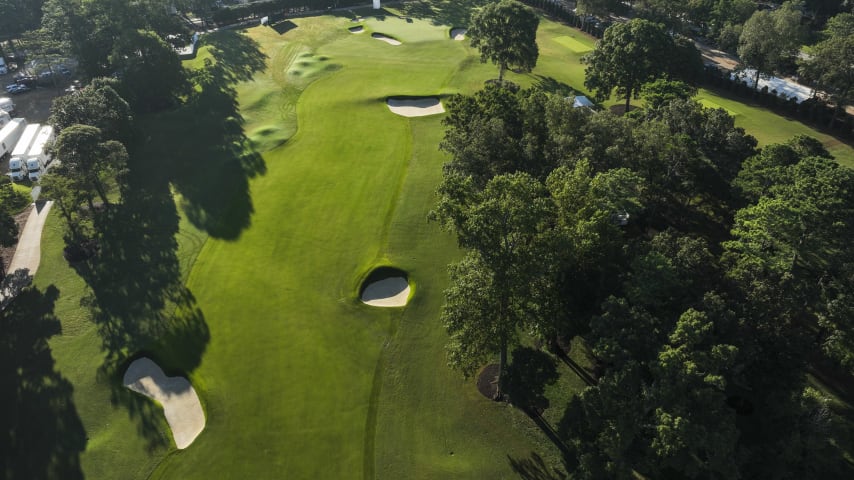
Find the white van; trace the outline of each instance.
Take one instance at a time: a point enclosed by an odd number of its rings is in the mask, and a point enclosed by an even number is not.
[[[39,131],[35,138],[31,147],[26,156],[26,167],[29,179],[34,182],[38,181],[45,172],[47,166],[51,159],[48,153],[49,148],[55,139],[54,130],[52,126],[48,125],[44,125]]]
[[[9,174],[12,179],[18,181],[23,180],[26,174],[26,156],[37,134],[41,128],[41,124],[36,124],[26,125],[16,144],[9,160]]]

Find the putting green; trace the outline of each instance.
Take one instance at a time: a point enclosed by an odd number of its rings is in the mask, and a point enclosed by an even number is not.
[[[593,50],[593,45],[587,44],[589,43],[584,43],[570,36],[561,36],[554,38],[554,41],[567,48],[573,52],[577,54],[584,54],[589,52]]]

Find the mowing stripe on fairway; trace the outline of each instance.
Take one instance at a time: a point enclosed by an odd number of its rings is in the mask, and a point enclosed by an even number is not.
[[[584,43],[570,36],[560,36],[554,38],[554,41],[565,47],[578,54],[582,54],[587,53],[593,50],[593,46]]]

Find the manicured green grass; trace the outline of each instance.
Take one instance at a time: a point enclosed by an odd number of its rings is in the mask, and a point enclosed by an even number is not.
[[[450,24],[417,17],[411,22],[363,9],[365,34],[351,35],[349,17],[334,15],[294,19],[295,27],[282,34],[268,27],[209,35],[197,58],[184,64],[189,68],[204,69],[205,60],[227,66],[228,80],[197,88],[199,98],[176,110],[137,120],[147,139],[132,155],[134,186],[162,202],[154,211],[141,211],[115,236],[125,235],[128,258],[103,258],[128,285],[118,293],[133,306],[142,299],[160,321],[163,335],[135,342],[133,312],[113,320],[131,346],[120,352],[106,341],[104,328],[80,302],[93,289],[62,258],[62,231],[55,211],[46,229],[38,287],[57,284],[61,291],[54,312],[62,320],[63,334],[50,341],[59,372],[74,385],[73,399],[88,439],[81,461],[86,478],[511,478],[511,461],[541,455],[552,468],[560,466],[559,453],[520,410],[481,398],[473,384],[445,366],[445,333],[438,320],[448,263],[459,257],[454,238],[426,221],[446,157],[436,147],[442,136],[441,116],[408,119],[391,114],[385,104],[387,96],[471,94],[498,72],[493,65],[480,63],[468,43],[449,39]],[[209,423],[190,448],[177,452],[158,408],[116,387],[121,371],[101,370],[108,355],[129,355],[148,350],[169,371],[186,373],[200,395]],[[593,39],[544,18],[538,34],[541,57],[533,74],[508,74],[508,78],[525,86],[538,84],[556,91],[584,92],[582,56],[556,40],[565,37],[592,48]],[[362,305],[356,298],[361,279],[376,265],[394,265],[408,272],[417,292],[405,309],[378,309]],[[568,365],[556,361],[561,379],[545,391],[553,403],[542,415],[553,426],[560,420],[564,403],[584,385]],[[779,123],[772,114],[703,92],[703,99],[732,111],[751,133]],[[370,32],[384,33],[404,42],[396,47],[373,39]],[[197,337],[174,341],[190,318]],[[583,364],[583,346],[575,342],[570,357]],[[168,295],[186,283],[188,295]]]
[[[554,41],[564,46],[576,54],[584,54],[589,52],[593,50],[593,46],[586,42],[582,42],[570,36],[560,36],[554,38]]]
[[[821,141],[830,153],[834,155],[840,164],[854,168],[854,148],[840,140],[812,128],[798,121],[778,115],[763,107],[746,104],[740,99],[735,99],[723,96],[722,92],[714,92],[707,89],[701,89],[698,96],[701,102],[709,102],[726,110],[735,117],[736,124],[758,139],[760,145],[765,145],[773,143],[781,143],[799,134],[812,136]]]
[[[740,114],[724,107],[720,104],[706,98],[700,97],[699,102],[705,107],[711,109],[724,109],[729,115],[737,118]]]

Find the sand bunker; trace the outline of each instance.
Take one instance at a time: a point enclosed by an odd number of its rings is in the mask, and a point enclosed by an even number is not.
[[[406,305],[410,291],[410,287],[406,278],[402,277],[390,277],[368,284],[365,288],[361,295],[362,302],[368,305],[379,307],[398,307]]]
[[[403,43],[391,37],[378,33],[372,33],[372,38],[383,41],[392,45],[400,45]]]
[[[467,33],[467,29],[465,28],[455,28],[450,31],[450,35],[453,40],[460,41],[464,40],[466,38],[465,35]]]
[[[387,102],[389,109],[396,114],[407,117],[418,117],[439,114],[445,112],[443,106],[438,98],[432,97],[427,97],[423,98],[389,98]]]
[[[149,358],[143,357],[132,362],[125,373],[123,380],[124,386],[134,391],[154,399],[162,405],[166,419],[171,429],[177,448],[184,449],[190,445],[205,427],[205,417],[197,394],[186,378],[180,377],[167,377],[159,366]]]
[[[350,33],[358,34],[359,33],[363,33],[364,31],[364,27],[362,26],[355,26],[357,27],[353,27],[349,28]]]

